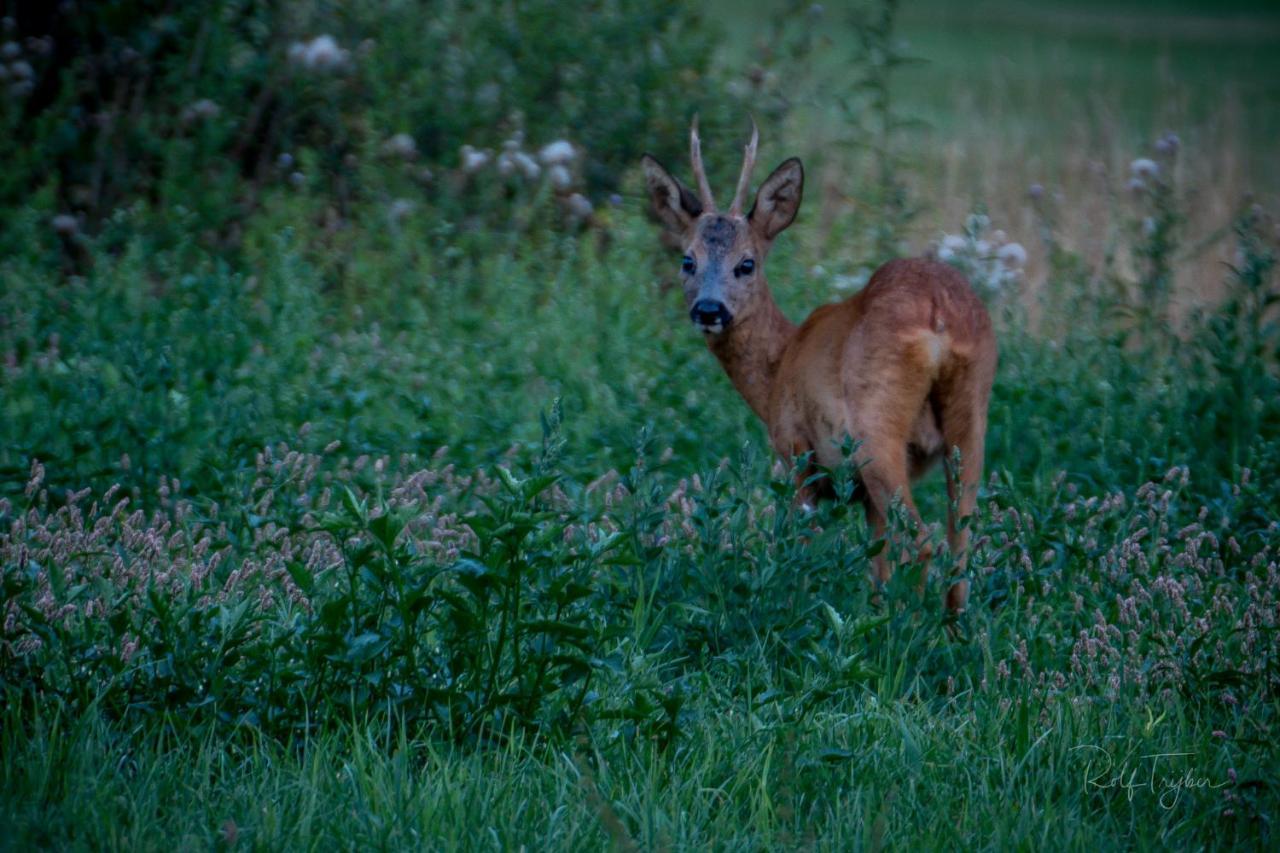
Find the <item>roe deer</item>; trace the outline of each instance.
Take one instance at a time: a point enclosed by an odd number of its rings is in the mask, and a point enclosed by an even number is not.
[[[786,159],[760,186],[750,211],[743,213],[759,138],[754,123],[736,191],[726,214],[718,212],[704,171],[696,118],[691,131],[691,159],[698,192],[691,191],[649,154],[642,159],[648,192],[657,218],[683,242],[682,281],[691,319],[747,404],[765,422],[772,447],[784,460],[807,453],[812,463],[832,468],[842,461],[841,445],[847,436],[857,441],[858,493],[874,531],[884,537],[891,503],[897,495],[915,524],[921,546],[926,539],[909,485],[941,458],[950,499],[946,540],[962,573],[969,532],[960,521],[974,512],[982,470],[988,407],[998,354],[989,314],[963,275],[947,265],[927,259],[897,259],[879,267],[864,289],[842,302],[820,306],[798,328],[778,309],[766,281],[763,265],[775,238],[795,220],[802,198],[803,170],[799,158]],[[830,483],[814,484],[811,470],[798,472],[800,502],[831,496]],[[968,580],[959,579],[947,589],[945,601],[950,610],[963,610],[967,604]],[[873,559],[876,576],[883,584],[892,571],[883,551]],[[952,454],[957,451],[962,462],[957,471]],[[921,548],[922,560],[929,561],[928,547]]]

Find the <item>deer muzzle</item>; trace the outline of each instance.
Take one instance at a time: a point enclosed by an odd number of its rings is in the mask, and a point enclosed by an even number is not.
[[[699,299],[693,306],[690,312],[691,319],[694,325],[706,334],[717,334],[726,330],[732,321],[732,316],[723,302],[711,299]]]

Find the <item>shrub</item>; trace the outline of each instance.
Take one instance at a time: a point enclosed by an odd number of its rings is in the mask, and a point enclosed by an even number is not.
[[[537,148],[567,137],[584,155],[580,189],[599,200],[645,148],[674,156],[688,114],[719,103],[707,66],[715,35],[696,12],[676,2],[587,4],[574,10],[571,28],[564,5],[545,1],[495,7],[410,0],[340,9],[312,3],[221,2],[174,7],[138,0],[80,4],[73,15],[26,4],[19,7],[11,43],[32,56],[21,60],[33,83],[9,90],[0,107],[5,175],[0,181],[0,204],[11,205],[38,189],[49,188],[47,216],[66,216],[65,242],[72,243],[71,228],[95,227],[119,208],[144,200],[166,211],[182,206],[195,218],[194,229],[232,242],[270,184],[320,193],[343,220],[360,204],[427,192],[427,199],[452,211],[490,211],[474,203],[459,158],[460,147],[493,148],[515,135]]]

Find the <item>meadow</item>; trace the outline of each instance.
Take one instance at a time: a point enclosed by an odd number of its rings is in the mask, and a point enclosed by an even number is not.
[[[0,572],[0,849],[1270,849],[1280,813],[1280,275],[1280,16],[1265,2],[898,3],[588,3],[573,11],[546,0],[483,8],[451,2],[327,3],[79,4],[76,16],[0,0]],[[768,260],[769,285],[791,319],[857,290],[881,261],[928,252],[965,270],[994,316],[1000,349],[965,613],[945,613],[936,572],[921,597],[911,554],[873,536],[855,505],[795,506],[793,476],[686,318],[674,254],[648,216],[638,158],[649,150],[688,181],[687,126],[696,113],[717,192],[733,186],[751,112],[762,130],[759,176],[793,153],[806,160],[805,205]],[[942,519],[947,498],[938,472],[916,487],[925,520]],[[887,547],[901,569],[881,591],[867,577],[871,557]]]

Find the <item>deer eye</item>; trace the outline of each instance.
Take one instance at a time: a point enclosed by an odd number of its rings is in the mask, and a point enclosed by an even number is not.
[[[694,260],[691,256],[685,255],[682,260],[681,269],[682,273],[689,275],[693,274],[696,269],[696,264]]]
[[[735,269],[735,276],[740,277],[749,276],[754,272],[755,264],[753,260],[749,258],[743,260]]]

